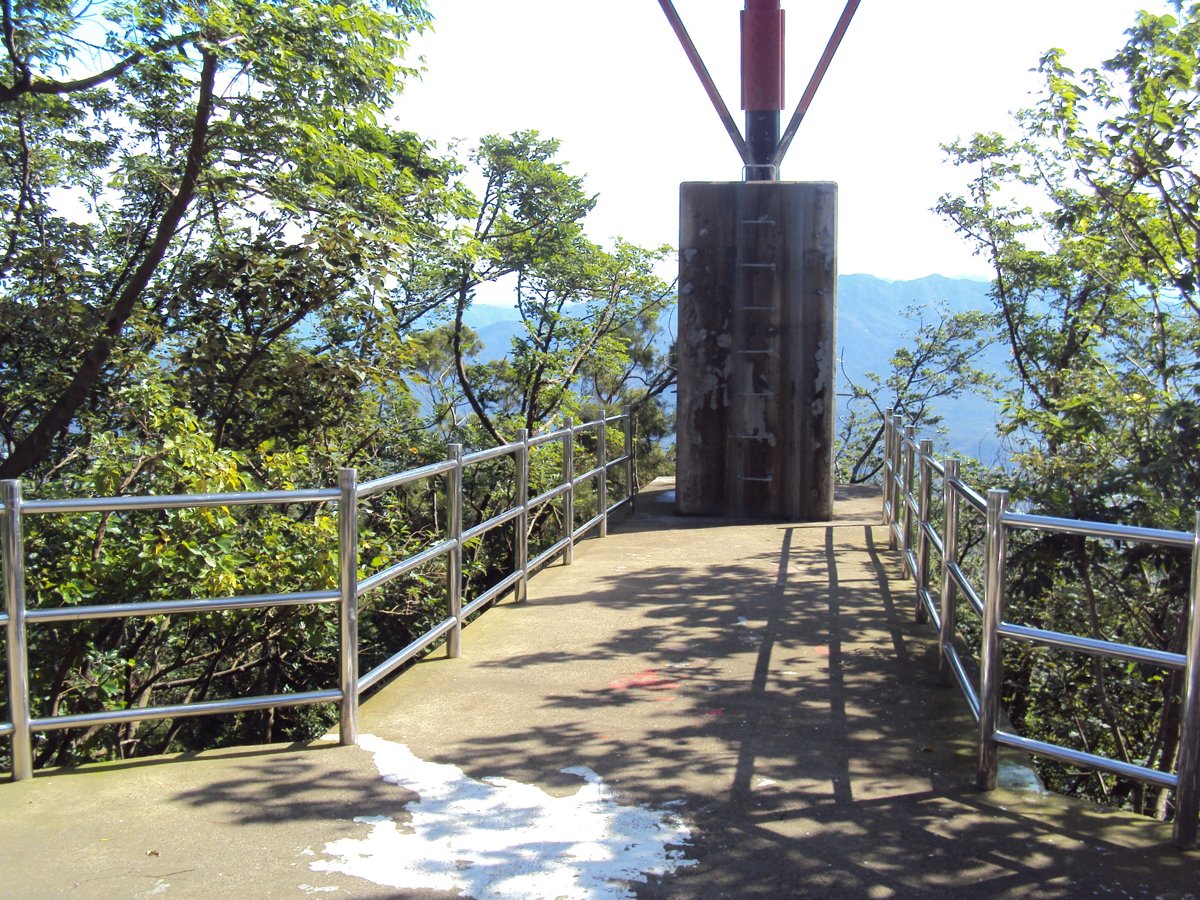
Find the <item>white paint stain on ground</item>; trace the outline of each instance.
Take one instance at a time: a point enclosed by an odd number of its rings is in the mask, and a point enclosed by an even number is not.
[[[582,900],[613,900],[634,897],[627,883],[645,881],[648,874],[662,875],[693,864],[678,847],[687,843],[691,833],[675,815],[619,803],[598,774],[583,766],[562,770],[580,777],[584,783],[573,796],[555,797],[534,786],[499,777],[471,780],[456,766],[424,762],[402,745],[364,734],[359,744],[374,754],[375,764],[386,781],[420,794],[408,809],[412,819],[403,826],[384,816],[356,818],[374,827],[365,839],[343,839],[325,845],[323,853],[333,858],[310,863],[313,870],[340,872],[394,888],[454,891],[477,900],[510,900],[540,898],[578,898]]]
[[[1000,787],[1039,794],[1046,794],[1047,792],[1039,777],[1031,766],[1010,760],[999,760],[997,783]]]

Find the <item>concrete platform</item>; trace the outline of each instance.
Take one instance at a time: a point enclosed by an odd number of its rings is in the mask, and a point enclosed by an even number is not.
[[[673,850],[692,864],[623,885],[633,897],[1184,897],[1200,895],[1200,854],[1173,851],[1168,828],[1155,822],[1014,789],[983,794],[973,789],[974,725],[955,689],[937,685],[934,635],[911,621],[911,593],[886,545],[875,491],[840,491],[833,522],[798,525],[676,518],[661,484],[640,498],[638,515],[615,524],[608,539],[580,544],[572,567],[553,566],[532,579],[528,604],[495,607],[466,629],[460,659],[430,658],[376,693],[362,706],[362,733],[406,747],[421,760],[458,766],[474,780],[496,775],[560,798],[576,796],[585,780],[577,766],[592,769],[622,804],[668,812],[691,831]],[[254,896],[450,897],[458,893],[385,884],[311,866],[333,858],[326,845],[340,839],[362,847],[381,816],[396,821],[399,831],[433,799],[383,780],[371,750],[317,742],[310,746],[255,748],[98,766],[0,786],[0,897]],[[517,894],[490,886],[475,896],[621,896],[558,890]],[[446,826],[489,827],[485,818]]]

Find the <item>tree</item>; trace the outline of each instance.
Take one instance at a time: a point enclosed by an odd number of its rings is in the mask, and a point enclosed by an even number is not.
[[[123,370],[112,358],[127,348],[151,349],[190,302],[177,280],[212,248],[247,241],[257,230],[333,231],[366,247],[407,230],[403,200],[421,190],[418,166],[396,166],[399,141],[377,122],[379,113],[408,70],[401,63],[406,37],[427,19],[419,3],[393,0],[384,8],[362,0],[333,5],[307,0],[283,5],[252,0],[223,0],[198,7],[137,2],[117,4],[3,2],[5,72],[0,84],[0,249],[0,372],[13,388],[0,403],[0,430],[5,442],[0,477],[15,477],[68,450],[77,415]],[[389,191],[368,190],[386,182]]]
[[[667,248],[641,249],[618,239],[609,251],[585,237],[582,222],[596,201],[586,192],[582,178],[569,173],[557,156],[559,144],[528,131],[506,136],[485,136],[472,155],[472,169],[461,171],[454,187],[457,206],[449,207],[442,238],[413,247],[390,299],[395,310],[417,310],[447,319],[457,387],[473,415],[473,424],[493,443],[510,441],[516,428],[533,430],[559,412],[574,412],[584,382],[611,400],[630,379],[647,380],[657,397],[673,383],[672,369],[652,345],[661,312],[673,302],[672,290],[654,272],[667,253]],[[487,365],[472,364],[475,340],[463,317],[480,285],[508,277],[515,279],[515,302],[523,327],[505,361]],[[483,183],[481,195],[469,189],[469,182]],[[412,347],[421,355],[425,346]]]
[[[995,310],[1012,353],[1013,387],[1006,398],[1007,432],[1016,449],[1010,485],[1015,501],[1052,515],[1192,531],[1200,482],[1200,321],[1196,279],[1200,238],[1200,178],[1196,173],[1200,120],[1200,6],[1177,6],[1177,16],[1140,14],[1124,48],[1101,68],[1072,72],[1057,49],[1043,57],[1044,99],[1019,117],[1019,139],[987,133],[948,147],[952,160],[975,171],[968,195],[944,197],[938,207],[993,265]],[[1187,562],[1168,550],[1058,536],[1014,536],[1008,592],[1014,621],[1179,652],[1185,638]],[[1025,649],[1010,658],[1006,687],[1015,723],[1058,742],[1081,741],[1086,749],[1168,770],[1174,766],[1178,747],[1179,676],[1159,671]],[[1165,817],[1171,814],[1168,793],[1047,763],[1042,772],[1054,786]]]
[[[542,139],[532,130],[505,137],[492,135],[482,139],[472,158],[485,187],[478,197],[463,185],[459,187],[461,200],[446,231],[446,239],[411,256],[400,290],[393,293],[404,304],[430,310],[450,308],[453,326],[451,344],[459,386],[483,430],[498,444],[506,439],[485,408],[468,373],[467,358],[470,349],[463,317],[479,285],[527,270],[539,261],[553,259],[582,234],[581,220],[594,206],[595,200],[584,192],[582,179],[568,174],[554,157],[559,148],[558,141]]]
[[[941,305],[927,313],[923,308],[911,307],[902,312],[917,327],[891,357],[891,371],[886,378],[869,371],[862,385],[849,381],[849,398],[842,416],[834,462],[838,483],[858,484],[876,479],[882,467],[883,414],[890,408],[923,432],[940,432],[942,418],[936,411],[937,401],[959,397],[965,392],[990,392],[997,386],[996,378],[975,366],[979,357],[995,340],[993,317],[980,311],[951,312]]]
[[[410,70],[402,63],[406,37],[428,19],[419,3],[215,2],[198,7],[144,3],[6,3],[0,94],[0,477],[23,476],[41,496],[232,491],[326,483],[338,465],[409,462],[416,411],[388,360],[399,338],[376,314],[398,246],[428,233],[453,194],[445,188],[454,165],[413,135],[383,126],[382,113]],[[50,605],[303,589],[330,569],[333,531],[328,509],[306,506],[244,515],[227,511],[36,519],[27,529],[31,602]],[[155,617],[32,630],[30,644],[36,708],[64,712],[284,689],[329,676],[333,626],[324,612],[292,609],[231,615]],[[283,711],[206,724],[165,723],[56,734],[38,747],[41,762],[120,756],[272,735],[306,736],[323,726],[313,713]],[[420,520],[386,521],[373,514],[364,525],[364,554],[402,554]]]
[[[457,360],[454,348],[457,332],[452,322],[435,328],[413,333],[407,339],[407,364],[406,375],[409,381],[419,385],[429,406],[428,417],[431,429],[436,430],[444,443],[453,443],[464,433],[466,400],[458,386]],[[460,357],[471,360],[482,347],[475,330],[463,326],[457,333]]]
[[[332,484],[337,467],[356,466],[362,481],[444,457],[446,439],[478,444],[581,403],[578,386],[588,379],[619,394],[618,364],[633,372],[615,338],[654,322],[669,293],[650,271],[662,251],[604,250],[583,239],[581,221],[594,201],[555,158],[557,144],[531,133],[485,138],[469,164],[447,156],[415,134],[383,124],[388,103],[411,70],[402,62],[406,37],[428,20],[417,1],[220,0],[195,7],[152,3],[18,3],[4,0],[0,80],[0,478],[20,475],[38,497],[243,491]],[[335,568],[336,527],[327,505],[33,518],[26,529],[30,602],[50,606],[328,588]],[[139,617],[31,629],[34,707],[47,715],[326,687],[335,677],[336,627],[328,608],[289,607],[233,613]],[[229,717],[130,724],[119,729],[58,730],[38,744],[38,764],[65,763],[284,737],[312,737],[328,726],[319,710],[282,709]],[[433,480],[373,498],[361,507],[360,548],[364,565],[376,569],[410,554],[444,530],[442,485]],[[365,597],[360,607],[363,666],[380,661],[445,613],[436,562]],[[471,361],[475,337],[462,320],[476,286],[508,274],[521,277],[531,326],[511,361],[498,365]],[[509,558],[510,547],[492,536],[471,546],[466,575],[485,583]],[[472,474],[465,504],[481,516],[498,501],[497,482],[483,465]],[[451,387],[434,410],[423,409],[411,384]],[[480,196],[469,188],[476,171],[483,173]]]
[[[518,283],[518,307],[525,333],[515,339],[512,356],[513,377],[519,386],[520,405],[513,412],[528,430],[559,412],[575,415],[581,398],[580,386],[590,384],[598,401],[614,402],[636,367],[631,352],[635,346],[644,358],[657,328],[659,313],[674,299],[670,287],[654,274],[654,267],[668,253],[665,247],[650,252],[619,241],[611,253],[582,238],[569,245],[560,257],[534,266],[522,273]]]

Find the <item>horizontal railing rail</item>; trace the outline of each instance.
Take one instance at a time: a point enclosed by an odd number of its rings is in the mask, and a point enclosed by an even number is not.
[[[338,703],[339,739],[344,744],[358,743],[358,704],[362,695],[432,646],[444,640],[450,656],[460,655],[462,627],[470,616],[511,591],[517,603],[526,600],[528,577],[559,555],[570,565],[575,542],[594,529],[606,537],[609,516],[632,502],[634,494],[632,414],[627,411],[533,436],[522,431],[515,442],[466,454],[454,444],[446,460],[358,484],[355,469],[340,470],[337,488],[207,494],[23,500],[20,481],[0,481],[0,563],[3,567],[5,601],[0,624],[5,629],[10,721],[0,722],[0,737],[10,740],[13,780],[29,779],[33,772],[32,736],[39,732],[327,703]],[[332,590],[89,605],[29,608],[26,601],[26,557],[23,522],[26,516],[295,504],[332,503],[337,505],[338,589]],[[31,715],[28,628],[48,623],[283,607],[337,603],[339,610],[338,683],[337,688],[49,716]],[[358,598],[443,557],[447,558],[446,616],[363,675],[358,674]],[[363,500],[442,475],[446,478],[446,533],[421,550],[360,579],[357,560],[359,504]],[[463,528],[463,474],[470,466],[506,458],[514,460],[512,505],[469,528]],[[504,525],[515,529],[513,566],[498,581],[464,604],[463,548]],[[531,449],[557,441],[563,445],[561,483],[535,497],[529,497]],[[562,497],[562,537],[533,559],[527,554],[531,513]],[[594,430],[596,464],[581,475],[575,475],[575,437]],[[595,485],[597,514],[579,526],[575,525],[575,493],[590,482]],[[622,454],[608,459],[608,426],[619,426],[624,437]],[[618,468],[623,471],[624,496],[609,504],[609,473]]]
[[[899,552],[904,576],[915,580],[915,616],[918,621],[932,620],[939,633],[939,655],[942,677],[956,682],[979,726],[978,786],[984,790],[995,788],[1001,746],[1173,790],[1176,803],[1173,840],[1181,849],[1195,845],[1200,814],[1200,511],[1193,532],[1075,520],[1009,510],[1007,490],[990,490],[983,496],[961,479],[957,458],[934,459],[931,441],[917,441],[914,427],[889,408],[884,416],[882,509],[890,548]],[[1102,540],[1143,543],[1191,550],[1191,573],[1187,602],[1186,651],[1177,653],[1038,628],[1005,620],[1005,579],[1008,533],[1018,530],[1077,535]],[[1169,772],[1015,734],[1001,727],[1000,693],[1004,639],[1183,672],[1177,771]],[[982,594],[973,584],[959,562],[960,514],[982,516],[984,528]],[[957,598],[961,596],[979,619],[978,682],[958,650]],[[931,588],[930,552],[938,554],[940,593],[935,597]],[[941,480],[941,530],[932,514],[934,481]]]

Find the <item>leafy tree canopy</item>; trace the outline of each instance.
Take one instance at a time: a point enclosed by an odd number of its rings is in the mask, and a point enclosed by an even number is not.
[[[1015,501],[1053,515],[1192,531],[1200,489],[1200,284],[1200,5],[1178,3],[1175,15],[1139,14],[1122,49],[1102,66],[1073,71],[1061,49],[1048,52],[1040,63],[1046,86],[1040,104],[1018,115],[1019,137],[983,133],[948,147],[952,160],[973,174],[966,194],[941,198],[939,208],[993,266],[995,314],[1012,355],[1011,387],[1005,401],[1006,427],[1014,452],[1009,482]],[[1019,534],[1012,537],[1008,591],[1013,621],[1180,653],[1186,632],[1188,560],[1178,553],[1145,545],[1086,540],[1077,536]],[[1177,761],[1180,681],[1175,673],[1022,647],[1009,654],[1006,688],[1013,720],[1032,735],[1170,771]],[[1048,764],[1042,772],[1055,787],[1165,817],[1173,814],[1169,793]]]
[[[0,432],[6,446],[0,476],[17,476],[65,451],[78,415],[110,387],[122,367],[109,365],[115,352],[156,347],[164,333],[205,312],[200,273],[221,274],[221,254],[270,254],[282,236],[292,244],[298,235],[332,253],[332,269],[386,260],[386,245],[414,228],[411,202],[425,199],[444,172],[419,141],[383,126],[380,114],[412,70],[402,62],[407,37],[428,20],[420,4],[405,2],[211,2],[11,3],[3,3],[4,55],[0,86],[0,372],[11,389],[0,403]],[[253,290],[239,298],[245,312]]]
[[[645,428],[660,433],[667,425],[654,399],[674,378],[655,329],[671,291],[652,272],[663,252],[617,243],[609,251],[584,238],[583,220],[596,201],[557,158],[558,144],[533,132],[487,136],[461,160],[393,124],[390,103],[414,69],[404,59],[408,38],[429,21],[422,3],[405,0],[271,0],[0,2],[0,478],[20,477],[35,496],[201,493],[329,485],[338,466],[355,466],[364,480],[444,456],[446,440],[479,445],[542,426],[550,417],[637,402]],[[33,605],[51,606],[318,589],[335,583],[336,525],[327,505],[33,518],[26,529],[27,590]],[[328,608],[290,608],[107,620],[30,629],[32,704],[39,715],[303,690],[332,683],[338,627]],[[315,710],[278,710],[236,717],[57,731],[38,739],[38,765],[319,733],[328,725]],[[440,561],[372,593],[360,606],[364,665],[385,659],[446,613]],[[442,484],[427,480],[361,507],[362,566],[378,569],[422,548],[444,529]],[[479,341],[462,320],[478,286],[506,276],[517,281],[524,327],[506,360],[484,364],[473,357]],[[466,560],[467,591],[494,584],[512,559],[512,530],[472,541]],[[487,519],[511,498],[501,462],[474,470],[465,501],[472,521]],[[563,529],[562,507],[546,504],[531,525],[531,545],[552,544]],[[551,447],[535,454],[534,491],[562,472]],[[598,500],[583,488],[576,514],[590,516]]]

